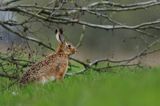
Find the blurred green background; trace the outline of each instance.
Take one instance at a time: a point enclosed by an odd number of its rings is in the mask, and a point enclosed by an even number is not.
[[[151,37],[147,37],[144,35],[140,33],[136,32],[132,30],[121,29],[117,30],[107,30],[97,29],[86,27],[84,35],[85,36],[81,47],[77,49],[80,51],[74,56],[74,57],[84,61],[87,59],[92,59],[90,60],[102,58],[104,57],[116,59],[122,59],[127,58],[134,55],[144,48],[146,46],[146,42],[150,42],[154,40],[156,40],[155,39]],[[80,36],[82,32],[82,27],[83,26],[74,24],[75,25],[64,25],[50,24],[50,28],[46,27],[44,24],[37,22],[33,23],[31,23],[27,25],[27,26],[32,30],[30,31],[35,33],[31,33],[27,36],[33,36],[39,39],[45,43],[47,44],[51,43],[52,47],[56,48],[56,43],[54,31],[57,25],[58,26],[63,27],[66,38],[75,45],[79,40]],[[138,11],[133,11],[111,12],[104,12],[105,14],[110,16],[112,19],[124,24],[125,25],[135,25],[140,24],[144,22],[154,21],[160,18],[160,6],[155,6],[149,8],[137,10]],[[106,19],[101,17],[99,17],[85,13],[84,15],[76,14],[75,17],[79,15],[80,15],[80,19],[91,23],[104,25],[108,25],[112,24]],[[47,3],[53,1],[51,0],[23,0],[17,3],[24,5],[32,5],[36,3],[36,4],[44,6],[48,4]],[[159,53],[146,57],[143,61],[145,65],[159,65],[159,61],[155,58],[159,57]],[[80,6],[85,6],[96,1],[97,0],[69,0],[70,4],[65,6],[71,7],[76,3]],[[147,1],[149,0],[109,0],[118,3],[123,3],[123,4],[140,2]],[[15,16],[15,20],[21,21],[25,19],[25,17],[16,14],[12,15]],[[159,34],[159,31],[153,30],[148,30],[148,32],[152,33],[156,36],[160,35]],[[16,40],[15,37],[8,37],[9,39],[7,43],[10,42],[17,42],[17,38]],[[38,51],[39,49],[39,52],[44,52],[44,50],[46,54],[46,49],[42,48],[37,48],[37,45],[36,47]],[[5,45],[5,43],[1,41],[1,44]],[[8,18],[10,18],[9,16],[8,14]],[[1,46],[1,50],[3,50],[2,48]]]

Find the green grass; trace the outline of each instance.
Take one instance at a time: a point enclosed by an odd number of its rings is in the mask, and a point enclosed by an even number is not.
[[[160,100],[159,102],[160,94],[160,68],[156,68],[152,69],[118,69],[112,70],[113,72],[98,73],[98,72],[91,71],[84,74],[65,78],[63,81],[55,82],[51,82],[47,84],[43,85],[33,84],[23,88],[19,88],[18,86],[15,86],[8,90],[6,90],[0,93],[0,106],[160,106]],[[0,79],[1,81],[0,83],[3,83],[3,80]]]

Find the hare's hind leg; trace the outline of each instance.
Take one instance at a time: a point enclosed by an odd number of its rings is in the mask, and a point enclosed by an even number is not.
[[[47,83],[49,81],[53,81],[57,78],[55,76],[51,76],[45,77],[43,76],[40,80],[39,82],[43,84]]]
[[[62,80],[64,77],[64,72],[58,72],[56,75],[56,80]]]

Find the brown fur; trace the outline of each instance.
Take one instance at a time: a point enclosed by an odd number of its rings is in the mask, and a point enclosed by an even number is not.
[[[42,82],[45,78],[45,80],[49,80],[52,76],[53,77],[57,80],[63,79],[67,70],[69,58],[70,55],[75,53],[76,50],[72,45],[68,46],[69,45],[65,42],[66,43],[59,44],[59,45],[58,49],[57,49],[55,54],[49,56],[44,60],[33,65],[24,73],[20,80],[20,84],[24,85],[29,83],[32,82]]]

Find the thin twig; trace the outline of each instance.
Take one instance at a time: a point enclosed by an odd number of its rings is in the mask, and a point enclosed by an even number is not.
[[[18,79],[18,77],[13,75],[5,74],[7,73],[1,73],[0,71],[0,77],[2,77],[12,79]]]

